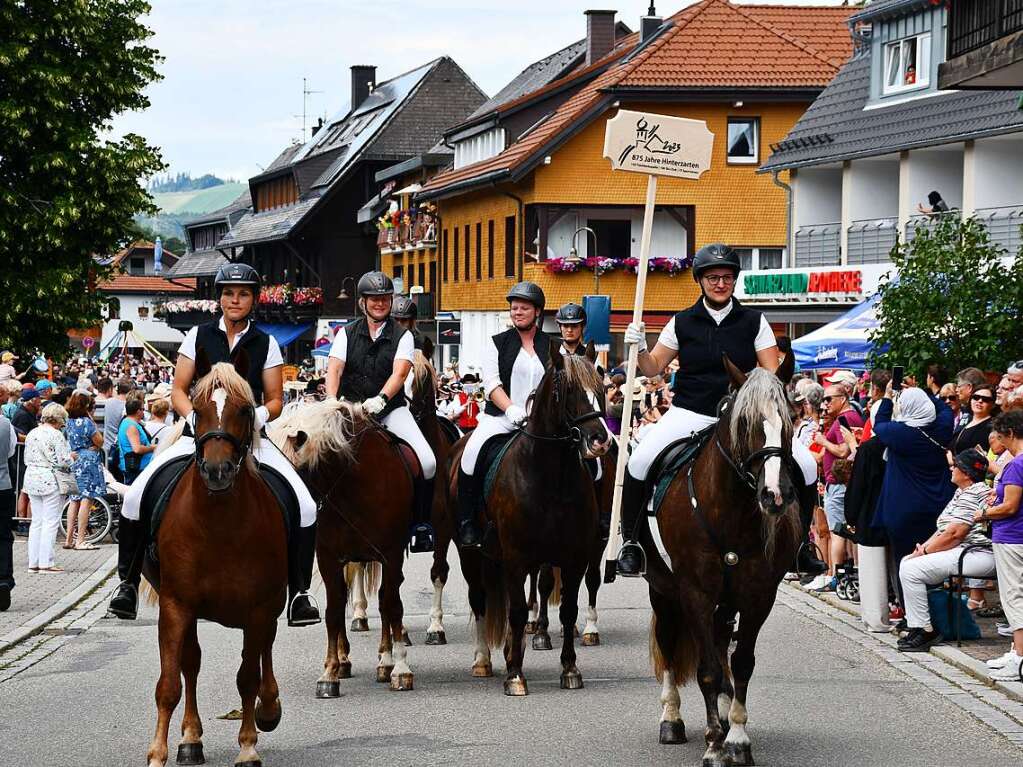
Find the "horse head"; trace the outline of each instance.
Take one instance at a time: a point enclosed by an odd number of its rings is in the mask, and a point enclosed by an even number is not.
[[[602,382],[593,364],[592,343],[587,348],[587,356],[563,355],[557,350],[552,354],[546,375],[538,388],[533,405],[534,415],[539,422],[546,422],[546,428],[553,433],[563,433],[567,430],[580,445],[585,458],[596,458],[606,453],[610,447],[612,439],[604,425],[604,402]]]
[[[210,367],[207,360],[204,364],[197,364],[197,371],[207,367],[209,371],[197,382],[193,397],[195,448],[196,463],[201,477],[210,492],[223,492],[231,488],[245,459],[249,454],[254,439],[255,403],[249,384],[230,363],[219,363]]]

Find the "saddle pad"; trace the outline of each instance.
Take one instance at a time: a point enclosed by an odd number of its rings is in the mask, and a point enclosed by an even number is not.
[[[459,440],[461,436],[461,432],[455,423],[447,417],[438,416],[437,419],[441,430],[449,440],[452,445]]]
[[[696,457],[714,432],[716,425],[711,425],[689,437],[673,442],[664,448],[655,460],[650,473],[652,495],[651,514],[656,514],[669,487],[679,472]]]
[[[496,478],[497,470],[507,451],[521,432],[517,431],[508,434],[494,435],[484,445],[480,454],[476,472],[477,477],[483,472],[484,479],[482,497],[484,503],[489,500]]]
[[[294,530],[300,523],[300,509],[297,495],[291,485],[281,472],[266,464],[258,464],[260,474],[274,495],[280,507],[284,513],[284,519],[286,535],[290,538]]]

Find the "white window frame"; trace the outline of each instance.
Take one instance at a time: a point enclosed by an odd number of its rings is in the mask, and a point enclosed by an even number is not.
[[[455,154],[454,169],[458,169],[493,157],[501,153],[505,147],[505,132],[503,128],[493,128],[460,141],[455,144]]]
[[[786,268],[787,254],[787,248],[780,246],[761,247],[743,246],[736,246],[735,249],[739,251],[750,251],[750,267],[743,267],[743,271],[751,271],[755,272],[766,271],[774,271]],[[762,267],[760,258],[761,250],[781,251],[781,262],[779,266],[775,267]]]
[[[931,43],[931,34],[928,32],[885,43],[883,47],[882,82],[881,95],[890,95],[925,89],[930,86],[930,69],[932,48]],[[913,63],[916,71],[916,81],[908,85],[901,81],[905,71],[907,50],[911,41],[915,41],[915,59]],[[899,82],[889,85],[893,61],[898,61]],[[892,53],[895,49],[899,50],[897,56],[893,58]]]
[[[755,165],[759,164],[760,158],[760,120],[759,116],[729,115],[726,121],[725,146],[726,150],[726,160],[727,164],[734,164]],[[738,156],[731,155],[728,150],[729,138],[728,134],[730,125],[738,122],[747,122],[752,124],[752,128],[754,143],[752,157]]]

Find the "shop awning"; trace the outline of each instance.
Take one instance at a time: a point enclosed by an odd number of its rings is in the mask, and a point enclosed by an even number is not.
[[[879,326],[876,312],[880,294],[876,294],[828,324],[792,342],[792,348],[800,370],[846,368],[863,370],[867,367],[869,356],[874,347],[869,338],[870,332]]]
[[[274,337],[282,348],[286,346],[314,327],[315,322],[307,322],[305,323],[257,323],[257,327],[264,332]]]

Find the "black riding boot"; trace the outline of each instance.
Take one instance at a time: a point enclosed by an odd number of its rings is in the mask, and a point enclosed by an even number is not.
[[[816,483],[804,486],[800,493],[800,516],[802,532],[801,545],[798,551],[795,568],[797,572],[802,574],[819,575],[826,572],[828,568],[827,563],[818,557],[816,548],[809,540],[809,533],[817,500],[817,487]]]
[[[646,571],[646,558],[644,550],[637,540],[637,528],[639,521],[645,512],[644,504],[646,493],[645,483],[634,478],[626,470],[624,482],[622,501],[622,533],[624,541],[617,560],[617,574],[627,577],[642,577]]]
[[[145,523],[120,517],[118,531],[118,575],[121,581],[116,593],[109,604],[108,611],[120,619],[133,620],[137,617],[138,596],[146,539],[146,528]]]
[[[483,536],[476,521],[476,511],[477,503],[475,478],[459,470],[458,475],[458,513],[457,544],[462,547],[478,547],[482,545]]]
[[[436,478],[416,478],[415,509],[410,538],[409,549],[411,553],[432,552],[434,548],[434,530],[431,524],[432,506]]]
[[[315,555],[316,524],[306,527],[299,527],[296,519],[292,528],[292,539],[289,545],[289,576],[287,617],[289,626],[304,626],[317,624],[321,620],[318,608],[308,591],[311,584],[313,564]]]

